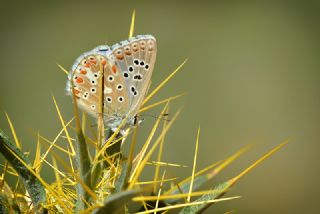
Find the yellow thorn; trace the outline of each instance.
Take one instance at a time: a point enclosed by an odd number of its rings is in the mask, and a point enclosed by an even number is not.
[[[167,195],[165,194],[159,197],[159,200],[173,199],[177,199],[186,197],[190,194],[188,193],[182,193],[180,194],[175,194]],[[212,194],[221,193],[221,190],[206,190],[208,191],[204,191],[192,192],[191,197],[201,196],[207,194]],[[153,201],[158,199],[158,197],[156,196],[139,196],[134,198],[133,197],[133,201]]]
[[[57,202],[59,202],[59,205],[64,208],[67,213],[72,213],[69,210],[62,201],[59,197],[51,187],[51,186],[44,181],[40,176],[40,175],[35,172],[34,171],[31,167],[20,158],[15,152],[11,150],[8,146],[4,145],[12,154],[13,155],[35,176],[42,184],[52,195],[56,197]]]
[[[201,170],[196,173],[195,172],[195,177],[196,177],[203,174],[204,173],[211,169],[215,167],[223,161],[219,161],[217,162],[216,162]],[[189,177],[184,180],[180,182],[179,183],[180,186],[186,183],[190,180],[191,180],[191,176]]]
[[[284,142],[280,144],[267,153],[256,161],[250,166],[243,171],[238,175],[232,179],[230,181],[230,186],[234,184],[242,177],[253,169],[259,164],[266,159],[276,152],[288,143],[288,141],[284,141]]]
[[[56,179],[56,180],[58,191],[59,192],[62,194],[64,194],[63,191],[61,183],[61,179],[59,173],[59,172],[61,173],[58,168],[56,161],[54,158],[55,157],[52,157],[53,169]]]
[[[139,168],[137,170],[133,177],[130,177],[132,178],[128,181],[130,182],[129,189],[133,187],[137,181],[146,163],[149,159],[161,141],[162,139],[166,134],[180,113],[182,109],[181,107],[173,117],[171,121],[170,121],[166,127],[167,128],[163,130],[158,138],[153,145],[150,150],[142,161]]]
[[[140,113],[144,112],[148,110],[164,103],[166,103],[170,101],[174,100],[180,97],[186,95],[184,93],[171,97],[168,98],[152,104],[145,107],[139,110],[139,114]]]
[[[159,211],[164,211],[168,210],[181,208],[191,206],[205,204],[210,204],[225,201],[232,200],[240,198],[240,196],[235,196],[237,197],[233,197],[217,199],[205,201],[199,201],[189,203],[173,205],[169,206],[161,207],[163,208],[159,208],[155,211],[161,212]],[[156,210],[154,209],[145,211],[139,212],[135,213],[137,214],[143,214],[152,213]]]
[[[54,142],[52,142],[41,136],[38,136],[41,138],[46,141],[50,144],[49,148],[47,149],[45,153],[40,160],[37,166],[35,167],[40,167],[40,165],[41,165],[43,161],[49,153],[51,150],[53,146],[68,154],[70,153],[66,151],[66,150],[59,146],[55,144],[61,135],[64,130],[65,132],[66,127],[72,122],[74,118],[73,117],[70,121],[65,124],[64,123],[63,121],[63,127],[56,137],[53,141]],[[67,137],[67,139],[69,139],[71,141],[70,137]],[[74,154],[70,154],[73,155],[74,157]]]
[[[163,138],[160,143],[158,155],[157,160],[157,162],[160,162],[161,160],[162,155],[163,151],[163,146],[165,138]],[[154,182],[158,180],[159,173],[160,169],[160,165],[156,165],[155,173],[154,178]],[[166,128],[168,121],[165,120],[163,124],[163,131]],[[157,185],[154,185],[154,193],[156,190]],[[169,105],[166,111],[167,114],[169,111]],[[169,104],[169,101],[168,102]]]
[[[72,170],[65,162],[62,158],[58,156],[53,152],[52,153],[52,154],[57,161],[59,161],[68,172],[73,175],[73,178],[80,183],[80,184],[84,189],[93,199],[94,200],[98,200],[98,197],[93,190],[90,189],[85,183],[77,174],[78,173],[72,172]]]
[[[57,112],[61,122],[63,128],[70,146],[72,155],[73,156],[75,155],[75,151],[70,137],[63,118],[61,114],[60,110],[57,104],[56,100],[54,96],[52,96]]]
[[[37,173],[40,173],[41,163],[40,164],[41,155],[41,151],[40,136],[39,132],[38,131],[37,137],[37,141],[36,154],[34,160],[33,167]]]
[[[166,171],[163,172],[165,173],[163,173],[161,181],[160,186],[157,197],[155,209],[154,214],[157,214],[158,206],[160,199],[159,200],[163,186],[164,179]]]
[[[10,118],[8,114],[5,112],[5,114],[7,118],[12,134],[14,138],[14,140],[16,144],[16,146],[20,149],[21,149],[21,145],[17,137],[14,127]]]
[[[141,151],[141,155],[140,155],[135,168],[134,169],[129,180],[130,183],[138,170],[146,152],[152,140],[160,122],[160,116],[155,123],[147,139],[147,140],[143,146]],[[164,114],[168,106],[168,102],[167,104],[162,111],[160,115]]]
[[[249,145],[248,145],[244,147],[234,154],[228,158],[224,161],[216,168],[214,170],[210,175],[210,177],[214,177],[212,176],[216,175],[225,168],[229,165],[235,160],[239,157],[245,152],[249,150],[252,146],[250,143]]]
[[[200,132],[200,128],[199,126],[198,130],[196,142],[195,154],[194,155],[194,160],[191,179],[190,185],[189,192],[187,199],[188,202],[190,202],[192,190],[193,189],[193,185],[195,172],[197,159],[198,151],[199,140]]]
[[[161,183],[162,180],[155,180],[157,181],[151,180],[153,181],[144,181],[136,182],[136,185],[145,185],[152,184]],[[173,178],[165,179],[162,181],[165,182],[173,181],[177,180],[177,177]]]
[[[69,73],[64,67],[57,63],[58,67],[68,75]]]
[[[133,37],[134,32],[135,18],[135,10],[133,10],[131,21],[130,29],[129,34],[129,38]]]
[[[154,165],[158,167],[158,166],[161,167],[159,166],[164,166],[179,167],[189,167],[185,165],[183,165],[170,163],[158,161],[152,161],[145,164],[151,165]]]
[[[172,73],[156,87],[144,100],[141,106],[145,105],[163,86],[180,70],[187,61],[189,59],[185,59]]]

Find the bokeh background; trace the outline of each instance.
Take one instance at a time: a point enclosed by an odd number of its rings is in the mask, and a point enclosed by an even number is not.
[[[295,1],[248,3],[241,1],[127,1],[2,1],[0,11],[0,43],[1,73],[0,96],[1,128],[9,131],[4,111],[11,116],[25,151],[34,152],[36,139],[34,135],[37,131],[52,140],[61,127],[50,95],[55,96],[67,120],[72,117],[71,99],[65,95],[66,75],[56,66],[57,62],[69,69],[78,55],[100,44],[112,44],[127,38],[133,9],[137,11],[135,34],[152,34],[158,39],[158,56],[152,80],[154,87],[179,65],[186,58],[190,58],[183,69],[152,101],[156,101],[185,91],[187,95],[173,103],[172,110],[184,104],[183,112],[167,137],[164,160],[192,166],[196,132],[200,124],[201,128],[198,169],[227,157],[247,144],[255,143],[253,148],[207,185],[208,188],[237,174],[265,152],[285,140],[290,139],[289,144],[241,180],[229,195],[241,195],[242,199],[216,204],[207,213],[222,213],[232,210],[242,213],[318,213],[320,143],[319,124],[320,114],[319,5],[314,1]],[[193,167],[180,169],[167,169],[172,176],[189,176]],[[140,129],[141,139],[147,134],[154,119],[149,117]],[[44,169],[43,175],[49,182],[52,176]],[[156,109],[149,113],[156,115],[160,109]]]

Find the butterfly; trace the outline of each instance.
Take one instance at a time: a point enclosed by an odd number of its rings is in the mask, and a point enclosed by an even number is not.
[[[110,47],[106,45],[99,46],[85,53],[78,57],[73,65],[69,74],[66,89],[68,95],[75,96],[78,106],[86,112],[96,118],[98,117],[99,107],[99,93],[103,87],[103,96],[104,124],[113,130],[117,129],[124,119],[126,119],[125,123],[121,129],[124,130],[137,124],[137,114],[148,89],[156,58],[157,48],[156,39],[150,35],[139,35],[120,42]],[[99,83],[103,75],[104,79],[103,85]]]

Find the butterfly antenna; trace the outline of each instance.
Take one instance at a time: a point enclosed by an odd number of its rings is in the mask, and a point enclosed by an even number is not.
[[[166,118],[167,117],[170,115],[167,113],[164,114],[162,114],[157,116],[150,114],[142,114],[138,116],[143,117],[144,117],[148,116],[154,118],[155,119],[159,119],[159,118],[164,121],[170,122],[170,119]]]

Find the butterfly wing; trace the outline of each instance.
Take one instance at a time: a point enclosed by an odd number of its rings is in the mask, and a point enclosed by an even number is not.
[[[104,110],[106,117],[110,117],[116,113],[126,111],[128,108],[129,104],[125,87],[125,83],[123,79],[117,71],[114,61],[106,56],[109,51],[109,46],[99,46],[93,50],[81,55],[76,61],[72,67],[72,70],[69,75],[67,86],[67,90],[68,94],[76,96],[78,105],[84,110],[95,117],[97,117],[98,113],[99,96],[100,90],[99,81],[102,76],[102,71],[104,75]]]
[[[156,40],[153,36],[149,35],[140,35],[121,42],[112,46],[109,56],[110,59],[114,60],[116,65],[119,70],[121,75],[124,79],[129,100],[129,104],[128,108],[125,112],[131,117],[136,115],[139,109],[147,91],[149,85],[155,62],[157,50]]]

